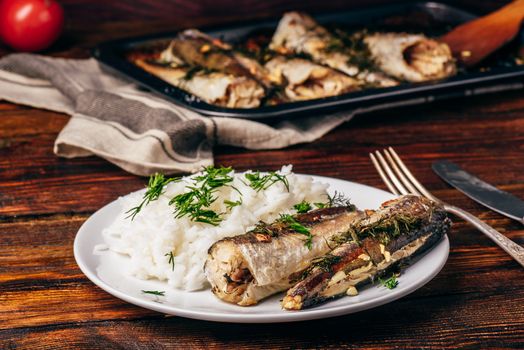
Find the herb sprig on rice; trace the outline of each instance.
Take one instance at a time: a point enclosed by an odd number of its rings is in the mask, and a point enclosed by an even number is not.
[[[185,186],[189,191],[177,195],[169,201],[169,205],[174,205],[175,209],[174,214],[176,219],[188,216],[192,221],[210,224],[216,226],[223,220],[222,214],[210,209],[211,205],[219,198],[214,194],[218,189],[224,186],[229,186],[235,190],[242,196],[241,192],[230,184],[233,182],[232,167],[217,167],[209,166],[204,168],[200,175],[194,177],[191,185]],[[164,187],[171,182],[178,182],[182,178],[166,178],[161,174],[156,174],[150,177],[147,189],[140,204],[128,210],[128,216],[133,220],[143,207],[153,201],[157,200],[163,192]],[[281,175],[274,171],[264,175],[257,171],[257,172],[243,174],[252,189],[258,192],[267,189],[277,182],[282,182],[289,192],[289,183],[285,175]],[[224,202],[229,210],[232,208],[241,204],[241,200],[233,202],[226,199]]]

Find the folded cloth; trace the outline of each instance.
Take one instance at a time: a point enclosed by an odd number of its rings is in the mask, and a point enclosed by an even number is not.
[[[358,113],[400,105],[423,103],[424,98],[323,115],[314,114],[300,118],[284,119],[271,125],[237,118],[207,117],[162,99],[152,93],[141,88],[127,79],[102,69],[94,58],[81,60],[54,58],[30,54],[11,54],[0,59],[0,98],[12,102],[65,113],[73,116],[55,140],[54,151],[58,156],[70,158],[93,155],[99,156],[134,174],[147,175],[157,172],[169,174],[195,172],[205,166],[213,164],[213,144],[231,145],[251,149],[276,149],[299,143],[312,142]]]

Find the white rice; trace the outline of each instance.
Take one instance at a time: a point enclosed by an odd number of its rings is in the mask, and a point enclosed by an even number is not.
[[[286,176],[289,183],[289,192],[282,182],[277,182],[265,190],[257,192],[247,185],[244,173],[234,174],[233,186],[240,191],[242,195],[229,186],[221,187],[216,193],[217,198],[211,209],[219,213],[223,213],[223,219],[218,226],[192,221],[187,217],[175,219],[173,213],[174,207],[167,204],[171,198],[187,191],[186,186],[195,175],[185,177],[182,181],[168,184],[159,199],[144,206],[138,215],[132,221],[125,212],[141,203],[143,191],[120,198],[121,212],[112,224],[102,232],[109,250],[130,256],[130,270],[133,275],[141,279],[157,279],[167,281],[170,286],[188,291],[200,289],[208,286],[203,270],[209,247],[215,242],[223,238],[242,234],[252,228],[258,221],[272,222],[282,213],[296,213],[292,206],[305,200],[310,203],[327,201],[327,185],[314,181],[311,177],[297,176],[291,172],[293,166],[283,166],[279,173]],[[236,201],[242,197],[242,204],[229,210],[223,200]],[[169,262],[169,252],[174,254],[174,267]]]

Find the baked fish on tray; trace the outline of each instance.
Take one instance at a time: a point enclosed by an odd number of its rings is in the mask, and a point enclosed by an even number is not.
[[[194,29],[185,30],[151,54],[137,51],[128,55],[128,59],[146,71],[210,104],[231,108],[254,108],[293,102],[320,99],[372,88],[392,87],[405,82],[423,82],[446,78],[456,73],[456,66],[448,46],[421,34],[397,33],[369,33],[365,30],[347,32],[341,29],[330,30],[320,25],[309,15],[298,12],[287,12],[280,20],[274,33],[256,34],[256,30],[239,41],[229,43]]]
[[[456,74],[455,62],[447,45],[428,38],[421,34],[393,33],[382,33],[370,34],[358,32],[351,36],[344,33],[337,35],[332,34],[325,28],[319,25],[313,18],[306,14],[297,12],[289,12],[283,16],[271,41],[270,48],[280,52],[288,52],[303,53],[311,56],[312,60],[333,68],[364,81],[368,84],[384,87],[397,85],[400,81],[419,82],[444,78]]]
[[[167,48],[160,53],[158,59],[134,59],[135,64],[166,81],[191,93],[209,103],[232,108],[249,108],[258,107],[265,93],[263,86],[244,64],[250,63],[254,65],[259,63],[251,62],[246,58],[241,62],[235,58],[229,45],[217,39],[212,38],[197,30],[186,30],[173,39]]]
[[[284,85],[285,97],[289,101],[299,101],[334,96],[359,89],[359,84],[357,80],[337,71],[324,66],[319,65],[307,60],[299,58],[287,58],[283,56],[278,56],[266,63],[265,67],[269,72],[272,81],[279,85]]]
[[[161,64],[154,61],[142,59],[136,59],[134,63],[148,72],[157,76],[171,84],[187,91],[209,103],[232,108],[249,108],[258,107],[264,95],[264,91],[255,81],[242,77],[237,77],[232,75],[219,72],[210,72],[204,69],[193,69],[189,67],[178,67],[167,64]]]
[[[213,293],[222,300],[244,306],[252,305],[271,295],[290,288],[283,301],[284,309],[301,309],[345,294],[350,290],[385,274],[395,267],[432,246],[449,230],[450,222],[442,208],[432,201],[416,196],[403,196],[387,202],[375,211],[356,211],[349,207],[335,207],[316,210],[257,228],[243,235],[218,241],[210,248],[205,267],[206,276],[211,284]],[[309,245],[304,245],[304,231],[309,233]]]
[[[420,34],[394,33],[377,33],[368,36],[363,39],[366,44],[376,65],[385,73],[398,79],[411,82],[421,82],[425,81],[445,78],[456,74],[456,66],[450,49],[448,45],[426,37]]]
[[[362,66],[369,66],[369,62],[356,62],[356,56],[362,56],[364,48],[357,50],[344,44],[340,38],[332,34],[325,28],[320,25],[310,16],[304,13],[296,12],[287,12],[281,19],[269,45],[271,49],[284,54],[292,53],[309,55],[313,61],[338,70],[352,77],[356,77],[364,83],[368,85],[373,85],[385,87],[398,85],[398,81],[389,77],[381,72],[367,69]]]

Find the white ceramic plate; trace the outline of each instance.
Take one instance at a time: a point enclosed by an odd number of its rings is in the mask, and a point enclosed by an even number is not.
[[[398,278],[399,284],[395,289],[389,290],[382,286],[371,285],[361,289],[359,295],[354,297],[345,297],[313,308],[300,311],[285,311],[281,309],[279,301],[284,293],[275,295],[255,306],[242,307],[222,302],[208,290],[188,292],[170,289],[165,282],[140,280],[127,274],[125,268],[129,258],[109,251],[101,255],[93,254],[94,246],[103,243],[102,230],[110,225],[121,209],[119,202],[115,201],[95,212],[82,226],[78,232],[74,244],[74,253],[78,266],[88,278],[102,289],[115,296],[130,303],[149,309],[168,314],[197,319],[224,322],[255,323],[290,322],[323,318],[352,313],[371,308],[393,301],[414,291],[430,281],[439,272],[446,262],[449,251],[449,242],[446,235],[437,243],[435,247],[420,257]],[[357,207],[363,209],[377,208],[382,202],[394,198],[392,194],[375,188],[351,182],[330,178],[314,176],[315,180],[330,184],[330,192],[338,191],[348,196]],[[165,291],[165,297],[141,293],[142,290]]]

